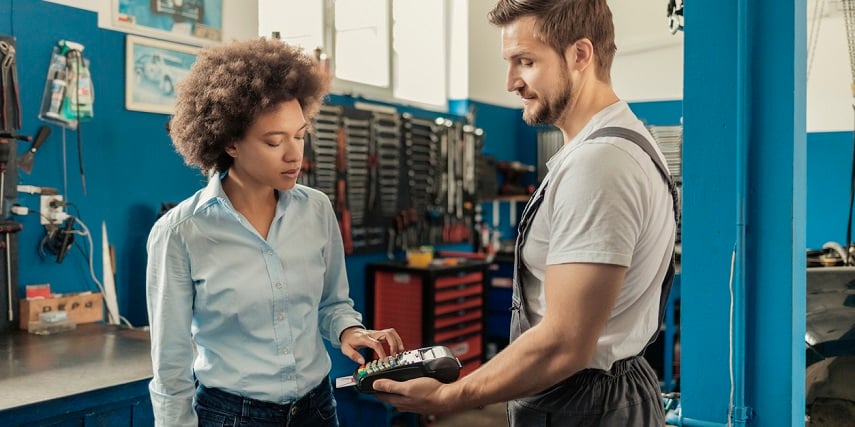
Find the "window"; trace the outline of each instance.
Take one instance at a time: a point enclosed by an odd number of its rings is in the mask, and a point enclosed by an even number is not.
[[[335,0],[334,19],[335,43],[333,61],[336,78],[378,87],[388,87],[390,70],[389,39],[389,22],[387,0]]]
[[[330,56],[335,75],[333,92],[357,94],[380,100],[402,103],[412,103],[435,108],[446,109],[447,92],[446,5],[448,0],[328,0],[318,1],[286,0],[259,0],[259,35],[268,36],[276,30],[284,41],[302,46],[309,52],[320,46]]]
[[[394,97],[434,105],[442,105],[446,103],[447,69],[445,9],[443,0],[394,0],[393,50],[395,61],[394,68],[395,84],[393,90]]]
[[[306,51],[311,52],[316,48],[325,46],[324,39],[323,13],[324,3],[320,1],[290,0],[259,0],[258,5],[259,36],[271,37],[273,32],[280,32],[280,38],[288,43],[303,47]]]

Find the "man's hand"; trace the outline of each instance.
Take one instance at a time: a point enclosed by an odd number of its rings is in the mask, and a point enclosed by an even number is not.
[[[454,399],[450,397],[450,385],[444,384],[430,377],[422,377],[402,382],[386,379],[378,379],[373,384],[376,398],[393,406],[400,411],[434,415],[453,412],[464,408],[458,404],[463,403],[461,399]]]
[[[380,330],[369,330],[356,326],[344,330],[340,337],[342,353],[360,365],[366,363],[363,357],[357,350],[364,348],[370,348],[376,352],[380,358],[386,357],[386,353],[383,345],[384,341],[389,347],[391,354],[399,353],[404,351],[404,345],[398,333],[392,328]]]

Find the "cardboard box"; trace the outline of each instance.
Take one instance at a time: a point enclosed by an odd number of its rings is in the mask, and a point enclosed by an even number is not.
[[[57,311],[63,310],[67,312],[68,318],[77,324],[102,321],[104,317],[102,299],[102,293],[81,293],[77,294],[63,294],[63,296],[44,299],[33,299],[29,300],[25,299],[20,299],[20,316],[19,327],[24,330],[27,330],[27,326],[30,321],[38,321],[40,313],[44,312]]]

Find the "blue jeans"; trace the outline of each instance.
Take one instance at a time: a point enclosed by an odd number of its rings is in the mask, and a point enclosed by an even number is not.
[[[320,384],[298,400],[283,404],[279,404],[241,397],[215,388],[208,388],[201,384],[197,387],[194,405],[200,427],[237,427],[241,426],[278,427],[304,426],[315,427],[339,427],[336,411],[336,404],[329,379],[325,378]]]

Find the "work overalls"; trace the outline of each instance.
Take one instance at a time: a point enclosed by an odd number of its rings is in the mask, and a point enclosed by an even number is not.
[[[584,369],[541,393],[508,402],[508,420],[511,427],[572,426],[663,426],[665,418],[657,375],[642,356],[643,350],[639,355],[616,361],[610,370]],[[548,181],[532,197],[524,209],[519,225],[515,251],[512,316],[510,337],[511,342],[531,327],[527,311],[522,279],[525,266],[521,259],[521,252],[534,217],[543,200]],[[679,209],[676,188],[668,172],[647,138],[632,130],[618,127],[608,127],[596,131],[589,136],[588,140],[604,136],[624,138],[635,143],[648,154],[666,180],[672,195],[675,219],[679,219]],[[662,321],[666,303],[674,277],[675,266],[673,253],[671,263],[663,281],[659,309],[659,325]],[[655,340],[658,333],[658,327],[644,348]]]

